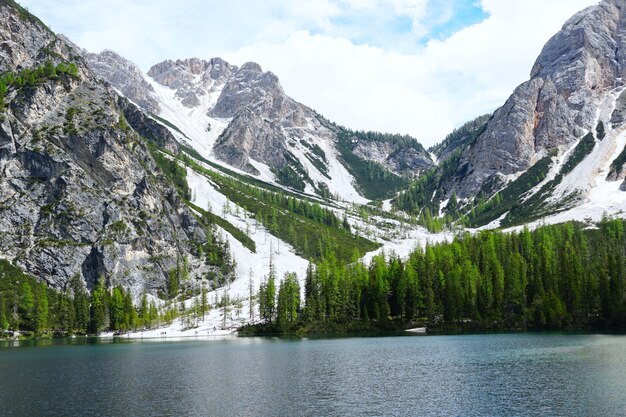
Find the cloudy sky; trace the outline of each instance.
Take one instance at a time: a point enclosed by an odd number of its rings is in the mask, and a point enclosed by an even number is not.
[[[94,52],[110,48],[138,64],[145,72],[152,65],[165,59],[220,56],[237,65],[253,60],[277,74],[288,94],[340,124],[353,128],[412,134],[426,145],[433,144],[464,122],[499,107],[518,84],[526,80],[535,59],[544,44],[572,14],[598,0],[178,0],[66,0],[61,8],[57,0],[20,0],[21,4],[40,17],[56,32],[65,34],[78,44]]]

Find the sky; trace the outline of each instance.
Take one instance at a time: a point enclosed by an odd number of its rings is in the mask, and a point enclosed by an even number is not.
[[[543,45],[576,12],[598,2],[592,0],[177,0],[64,0],[61,8],[57,0],[20,0],[21,4],[39,17],[56,32],[64,34],[77,44],[93,52],[109,49],[116,51],[146,71],[153,65],[166,59],[221,57],[238,66],[252,60],[278,76],[285,91],[295,99],[311,107],[331,120],[353,129],[409,134],[428,146],[440,141],[455,128],[479,115],[491,112],[503,104],[516,86],[528,79],[531,68]]]

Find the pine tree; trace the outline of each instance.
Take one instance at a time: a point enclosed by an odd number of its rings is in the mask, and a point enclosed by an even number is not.
[[[47,293],[47,287],[42,283],[37,285],[36,290],[36,295],[33,314],[34,314],[34,329],[36,334],[41,334],[47,329],[48,325],[49,305]]]
[[[0,338],[4,337],[4,333],[8,330],[9,322],[7,316],[5,302],[4,298],[1,293],[0,296]]]
[[[122,288],[117,286],[113,289],[110,301],[110,308],[109,306],[110,315],[111,329],[116,332],[127,330],[126,325],[125,319],[124,302],[124,296]]]
[[[150,323],[149,308],[147,297],[147,293],[144,291],[142,294],[140,309],[139,314],[139,319],[140,323],[143,328],[148,328],[150,327]]]
[[[106,328],[107,310],[107,300],[105,286],[104,277],[100,277],[97,281],[96,286],[92,292],[90,312],[90,332],[94,334],[99,333]]]
[[[254,323],[255,315],[254,289],[253,284],[253,278],[254,276],[252,268],[250,268],[249,275],[249,284],[248,288],[249,292],[249,319],[251,323]]]
[[[292,273],[288,273],[280,284],[278,295],[277,312],[277,324],[280,329],[285,330],[294,325],[298,317],[298,313],[300,308],[300,287],[296,275]]]
[[[21,317],[20,321],[24,329],[25,328],[32,328],[32,319],[34,304],[34,298],[30,284],[27,282],[23,282],[21,286],[21,301],[19,309],[19,313]]]
[[[208,291],[204,282],[202,282],[201,293],[200,311],[201,311],[203,322],[205,319],[205,315],[209,310],[208,295]]]
[[[231,304],[230,297],[227,291],[222,296],[221,302],[222,310],[221,308],[222,324],[222,329],[226,330],[226,327],[227,319],[230,313]]]
[[[70,285],[73,295],[73,303],[75,320],[73,329],[70,329],[82,334],[89,332],[90,312],[90,305],[88,295],[81,277],[79,274],[75,274],[70,281]]]

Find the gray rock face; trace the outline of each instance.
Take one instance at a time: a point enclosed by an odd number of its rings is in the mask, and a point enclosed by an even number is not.
[[[470,197],[476,194],[482,186],[500,175],[512,174],[527,169],[547,150],[571,143],[582,136],[585,131],[593,131],[598,99],[610,89],[620,84],[626,72],[626,5],[624,0],[607,0],[576,14],[566,22],[561,31],[548,41],[533,67],[530,80],[519,86],[503,106],[495,112],[484,133],[462,154],[460,170],[469,174],[457,180],[457,192],[459,196]]]
[[[304,182],[319,190],[324,188],[310,178],[311,170],[318,170],[319,176],[314,173],[312,177],[331,179],[325,166],[328,161],[322,149],[322,143],[337,144],[340,128],[326,121],[309,108],[295,101],[284,92],[276,75],[270,72],[264,72],[258,64],[249,62],[238,68],[217,57],[207,61],[196,58],[183,60],[168,60],[153,66],[148,73],[156,82],[175,91],[174,95],[186,108],[203,110],[211,118],[230,119],[228,125],[214,143],[212,151],[214,156],[228,164],[254,175],[260,174],[254,162],[263,163],[275,171],[290,168],[301,176]],[[384,151],[384,165],[390,170],[403,175],[417,175],[427,166],[432,166],[432,162],[426,153],[415,150],[392,147]],[[377,159],[381,149],[365,149],[365,143],[360,157],[369,160]],[[125,82],[107,78],[107,74],[102,75],[106,79],[119,89]]]
[[[146,139],[166,149],[173,154],[178,154],[178,143],[170,131],[164,126],[151,118],[124,97],[118,98],[118,105],[122,111],[128,123],[136,132],[140,134]]]
[[[237,68],[229,64],[220,58],[214,58],[208,61],[195,58],[190,59],[173,61],[168,60],[153,66],[148,72],[149,76],[159,83],[172,89],[176,90],[176,95],[186,107],[192,108],[200,105],[200,98],[211,92],[216,91],[223,86],[226,81]]]
[[[98,54],[93,53],[83,50],[82,53],[90,68],[97,76],[109,82],[119,90],[123,95],[151,113],[158,114],[160,110],[159,104],[152,94],[154,91],[153,87],[145,80],[141,71],[135,64],[127,60],[118,54],[109,50],[105,50]]]
[[[52,52],[58,52],[58,48],[63,47],[56,42],[56,38],[50,30],[34,16],[22,15],[14,8],[0,0],[0,73],[7,71],[13,71],[19,68],[28,68],[33,66],[35,62]],[[23,35],[28,32],[28,36]]]
[[[417,176],[424,171],[435,166],[432,160],[425,152],[409,147],[402,148],[395,144],[385,142],[360,140],[353,149],[354,154],[364,160],[376,162],[386,167],[392,172],[402,176]]]
[[[6,108],[0,115],[0,256],[11,260],[56,288],[64,288],[71,277],[79,273],[91,289],[98,277],[104,276],[109,284],[129,286],[137,292],[145,288],[154,293],[165,285],[167,273],[184,256],[188,256],[193,276],[202,275],[210,269],[196,254],[197,244],[206,241],[205,232],[171,188],[167,187],[139,134],[120,124],[121,109],[116,104],[118,95],[93,75],[76,50],[33,20],[22,19],[14,9],[0,2],[0,45],[9,45],[0,56],[0,68],[11,70],[23,67],[37,68],[48,58],[56,64],[62,61],[74,62],[78,68],[78,77],[63,74],[54,79],[47,79],[26,88],[9,87],[5,100]]]
[[[321,138],[328,137],[332,133],[320,124],[312,110],[296,102],[285,94],[276,76],[270,72],[263,72],[258,64],[246,62],[229,80],[224,87],[215,105],[208,114],[213,117],[233,118],[231,122],[214,147],[214,152],[219,158],[232,165],[237,166],[252,173],[255,171],[250,164],[249,158],[279,169],[289,164],[286,155],[289,151],[288,140],[298,140],[304,138],[307,132]],[[309,123],[313,126],[311,130]]]

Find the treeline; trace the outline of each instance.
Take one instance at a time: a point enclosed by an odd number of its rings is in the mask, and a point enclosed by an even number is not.
[[[477,329],[553,329],[598,327],[605,328],[623,328],[626,324],[625,284],[626,278],[626,220],[604,220],[594,229],[586,229],[583,224],[575,223],[543,227],[531,232],[526,229],[518,233],[506,234],[499,231],[485,231],[473,236],[466,234],[449,243],[433,245],[417,250],[405,261],[395,257],[376,256],[368,267],[360,263],[345,266],[338,263],[330,251],[315,268],[309,268],[305,282],[305,302],[295,319],[277,324],[278,309],[268,311],[264,317],[271,324],[245,330],[251,333],[270,330],[280,332],[333,329],[376,328],[384,329],[405,327],[414,323],[431,326],[455,326]],[[288,305],[299,305],[298,300]]]
[[[48,59],[44,65],[34,69],[27,68],[17,72],[7,72],[0,75],[0,111],[4,111],[5,105],[5,98],[9,88],[14,88],[18,89],[35,85],[44,81],[51,79],[58,79],[61,75],[78,76],[78,69],[75,63],[60,63],[56,66]]]
[[[440,143],[429,148],[429,152],[436,154],[439,158],[444,160],[457,149],[462,149],[473,142],[486,130],[487,124],[492,115],[486,114],[480,116],[473,120],[467,122],[461,126],[455,129]]]
[[[333,247],[339,259],[343,262],[349,262],[371,250],[377,249],[378,245],[361,237],[353,235],[347,218],[339,219],[332,210],[317,203],[294,197],[288,192],[266,190],[220,174],[203,167],[184,155],[181,160],[196,171],[208,177],[219,187],[219,191],[238,207],[243,208],[244,212],[253,213],[254,218],[275,236],[291,244],[300,256],[316,261],[321,260],[324,247]],[[224,214],[229,214],[232,210],[228,202],[222,209]]]
[[[227,196],[236,198],[236,194],[244,194],[257,199],[261,202],[276,208],[282,208],[316,222],[334,228],[343,228],[350,232],[349,224],[338,218],[332,210],[324,207],[317,203],[311,203],[303,199],[291,196],[279,190],[273,191],[250,185],[238,180],[227,177],[206,169],[201,166],[188,157],[184,155],[181,158],[185,164],[197,171],[207,175],[213,180],[218,182],[221,188],[226,188]]]
[[[57,291],[47,287],[47,285],[26,274],[19,268],[4,260],[0,260],[0,337],[5,336],[8,331],[19,331],[23,334],[37,336],[52,335],[85,334],[98,332],[105,329],[104,323],[109,311],[109,301],[104,299],[104,290],[101,285],[90,296],[85,288],[81,278],[76,275],[71,281],[65,291]],[[125,291],[126,302],[130,301],[129,305],[133,306],[129,293]],[[140,317],[135,309],[134,318]]]
[[[54,290],[5,260],[0,260],[0,339],[19,331],[22,336],[43,337],[77,335],[95,335],[104,331],[123,332],[157,328],[162,325],[170,323],[179,316],[191,328],[210,311],[211,307],[207,297],[208,291],[206,285],[192,287],[189,281],[184,278],[181,283],[176,282],[177,302],[172,299],[158,308],[154,301],[149,301],[145,292],[135,305],[131,291],[120,286],[106,289],[105,279],[101,277],[90,295],[86,289],[82,279],[79,275],[73,277],[62,291]],[[193,298],[191,306],[186,306],[185,300]]]
[[[354,131],[348,128],[342,127],[342,134],[346,134],[357,140],[362,140],[370,142],[380,142],[393,144],[401,148],[412,148],[421,152],[425,152],[423,146],[413,137],[409,135],[405,135],[379,132],[375,131]]]
[[[147,139],[143,138],[154,161],[161,172],[178,193],[181,198],[187,205],[201,213],[197,218],[204,227],[206,238],[206,242],[195,242],[196,254],[200,257],[204,257],[207,263],[218,269],[208,273],[207,279],[211,280],[216,287],[222,286],[234,277],[235,263],[232,257],[228,240],[221,237],[216,231],[214,225],[216,224],[233,233],[234,236],[250,247],[250,242],[234,231],[236,229],[233,225],[222,219],[216,220],[216,216],[207,213],[202,209],[191,204],[191,190],[187,181],[187,171],[185,167],[180,165],[177,159],[167,153],[155,143]],[[179,292],[172,290],[178,287],[172,285],[173,280],[180,281],[183,274],[186,274],[186,266],[182,268],[178,259],[176,268],[168,272],[167,294],[162,294],[164,298],[174,296]],[[186,257],[183,261],[186,265]]]

